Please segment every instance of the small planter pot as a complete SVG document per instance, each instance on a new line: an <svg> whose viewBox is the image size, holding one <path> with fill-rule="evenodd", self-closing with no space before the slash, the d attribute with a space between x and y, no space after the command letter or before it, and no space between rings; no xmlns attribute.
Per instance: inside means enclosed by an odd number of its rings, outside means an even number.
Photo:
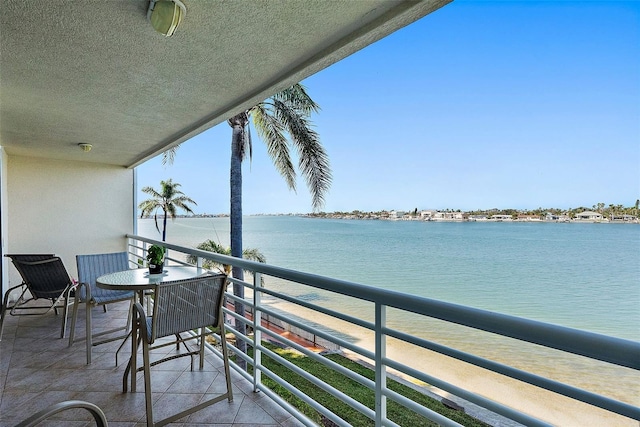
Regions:
<svg viewBox="0 0 640 427"><path fill-rule="evenodd" d="M160 264L149 264L149 274L161 274L163 271L164 262Z"/></svg>

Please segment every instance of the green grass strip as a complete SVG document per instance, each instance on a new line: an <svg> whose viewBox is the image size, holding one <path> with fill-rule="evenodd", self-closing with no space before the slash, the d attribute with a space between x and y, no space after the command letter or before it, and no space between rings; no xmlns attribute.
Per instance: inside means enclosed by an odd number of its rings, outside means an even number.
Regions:
<svg viewBox="0 0 640 427"><path fill-rule="evenodd" d="M375 392L340 373L294 350L282 348L270 343L262 344L286 360L344 393L371 409L375 409ZM370 419L339 399L288 369L263 353L262 364L268 369L293 386L355 427L367 427L374 426L374 421ZM429 409L465 426L484 427L489 425L478 420L461 411L454 410L414 388L388 378L387 388ZM437 424L388 398L387 401L387 418L402 426L420 427L425 426L437 426ZM321 417L318 412L267 376L263 374L262 383L319 425L323 425ZM330 354L325 357L362 376L374 380L375 372L369 368L339 354Z"/></svg>

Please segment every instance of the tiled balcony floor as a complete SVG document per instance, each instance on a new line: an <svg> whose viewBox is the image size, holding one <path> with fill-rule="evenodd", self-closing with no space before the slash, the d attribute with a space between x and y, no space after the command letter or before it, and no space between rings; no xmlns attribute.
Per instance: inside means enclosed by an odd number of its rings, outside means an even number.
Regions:
<svg viewBox="0 0 640 427"><path fill-rule="evenodd" d="M119 366L115 366L115 352L121 341L100 345L93 348L92 364L87 366L84 342L77 342L69 349L67 339L59 339L61 317L52 313L42 316L7 316L0 348L0 426L12 426L38 411L52 404L67 400L82 400L97 404L104 412L111 427L136 427L146 425L143 374L138 372L137 393L122 393L122 377L130 352L129 340L119 355ZM190 369L190 359L185 357L153 367L151 376L156 421L184 409L183 404L194 405L209 393L224 392L225 384L221 359L208 352L204 370L200 372L196 359L193 373ZM263 393L254 393L250 383L231 369L234 402L222 401L169 425L191 427L263 426L284 427L303 425ZM125 323L128 310L128 303L110 305L108 313L104 313L101 307L92 309L94 330L107 329ZM41 426L82 426L95 425L86 411L70 410L56 415L50 420L43 422ZM76 336L84 336L84 309L80 308ZM174 345L158 351L175 351Z"/></svg>

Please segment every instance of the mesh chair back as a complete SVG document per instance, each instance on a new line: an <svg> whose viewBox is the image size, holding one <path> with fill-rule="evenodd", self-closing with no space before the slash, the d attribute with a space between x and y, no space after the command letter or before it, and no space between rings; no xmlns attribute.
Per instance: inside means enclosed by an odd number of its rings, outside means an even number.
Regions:
<svg viewBox="0 0 640 427"><path fill-rule="evenodd" d="M27 261L16 258L12 260L33 298L57 299L71 284L71 280L66 270L62 261L59 257L51 257L47 259L32 261Z"/></svg>
<svg viewBox="0 0 640 427"><path fill-rule="evenodd" d="M127 252L85 255L76 255L79 282L91 287L91 297L96 303L101 304L114 300L122 299L124 295L134 293L131 291L115 291L98 288L96 284L96 279L103 275L125 270L129 269L128 255ZM83 301L86 299L86 288L80 287L78 291L79 298Z"/></svg>
<svg viewBox="0 0 640 427"><path fill-rule="evenodd" d="M54 258L56 254L8 254L4 256L11 258L13 264L22 277L21 264L15 261L25 261L29 262L34 261L39 261Z"/></svg>
<svg viewBox="0 0 640 427"><path fill-rule="evenodd" d="M219 323L224 293L226 288L227 276L223 274L209 274L195 278L161 283L154 287L155 294L150 343L154 343L155 339L199 328L210 326L217 327Z"/></svg>

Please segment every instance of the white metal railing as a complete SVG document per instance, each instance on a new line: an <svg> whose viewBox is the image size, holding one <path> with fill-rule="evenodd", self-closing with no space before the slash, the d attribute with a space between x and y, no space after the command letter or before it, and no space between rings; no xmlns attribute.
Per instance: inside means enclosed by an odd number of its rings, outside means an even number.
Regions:
<svg viewBox="0 0 640 427"><path fill-rule="evenodd" d="M240 267L251 272L252 282L230 279L233 283L243 285L249 295L242 299L229 293L226 298L231 302L241 301L246 307L252 318L238 316L233 310L225 309L226 317L236 319L235 325L244 324L253 328L254 335L241 334L237 327L225 322L225 329L254 349L251 357L235 350L235 355L254 368L252 375L234 363L237 371L253 384L255 390L267 394L306 425L312 426L316 424L300 413L263 384L261 376L266 375L337 425L346 426L350 424L279 377L262 364L262 355L266 355L344 402L374 421L376 426L393 426L398 425L387 418L387 400L391 399L422 416L443 426L455 426L459 424L414 402L387 388L387 379L392 371L436 387L494 413L525 425L548 426L548 422L449 383L387 356L388 338L441 354L625 417L640 421L640 407L609 397L601 395L409 334L391 326L387 320L389 310L398 310L506 337L629 369L636 373L640 370L640 343L521 318L458 305L388 290L230 257L127 234L129 252L132 260L143 259L148 244L162 244L168 249L170 263L185 264L186 255L197 256L199 266L205 259ZM370 408L285 360L262 344L264 339L278 340L375 392L375 409ZM372 361L376 380L370 380L291 340L281 336L264 325L263 319L285 323L318 339ZM371 303L373 319L363 319L261 286L264 278L273 278ZM325 315L371 333L374 337L374 349L367 349L305 320L273 308L272 304L262 303L264 298L294 304L321 316Z"/></svg>

